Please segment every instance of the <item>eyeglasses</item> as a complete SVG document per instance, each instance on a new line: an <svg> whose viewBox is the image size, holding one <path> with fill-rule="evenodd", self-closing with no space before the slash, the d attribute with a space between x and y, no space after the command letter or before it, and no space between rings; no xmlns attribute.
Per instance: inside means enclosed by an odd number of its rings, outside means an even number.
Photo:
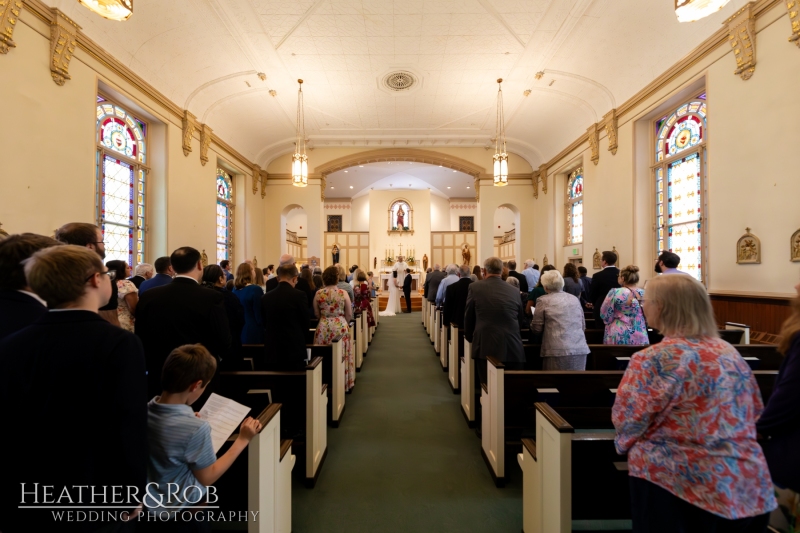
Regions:
<svg viewBox="0 0 800 533"><path fill-rule="evenodd" d="M116 276L116 272L114 271L108 271L108 270L104 272L96 272L89 276L85 279L85 282L87 282L95 276L95 274L106 275L108 276L111 281L115 280Z"/></svg>

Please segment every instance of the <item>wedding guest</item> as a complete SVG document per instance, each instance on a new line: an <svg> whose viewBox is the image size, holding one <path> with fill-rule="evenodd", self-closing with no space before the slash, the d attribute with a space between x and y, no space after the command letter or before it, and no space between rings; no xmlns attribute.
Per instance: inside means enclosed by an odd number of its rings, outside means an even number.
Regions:
<svg viewBox="0 0 800 533"><path fill-rule="evenodd" d="M271 264L266 267L266 272L264 273L266 277L267 280L272 279L276 277L276 275L274 272L275 268L273 264Z"/></svg>
<svg viewBox="0 0 800 533"><path fill-rule="evenodd" d="M367 272L367 283L369 288L370 294L372 298L376 297L376 289L377 289L375 280L374 279L374 275L372 271L368 271L370 272Z"/></svg>
<svg viewBox="0 0 800 533"><path fill-rule="evenodd" d="M634 354L618 388L611 418L617 430L615 442L618 454L627 454L633 532L719 531L764 532L769 521L769 512L777 507L773 486L762 450L756 441L756 421L764 410L759 388L749 366L733 347L719 338L713 310L705 287L690 276L659 276L649 281L643 307L648 323L664 334L663 340Z"/></svg>
<svg viewBox="0 0 800 533"><path fill-rule="evenodd" d="M129 279L135 285L138 290L142 283L148 279L152 278L155 273L154 267L148 263L139 263L134 270L134 275Z"/></svg>
<svg viewBox="0 0 800 533"><path fill-rule="evenodd" d="M509 272L509 276L517 279L519 283L520 290L526 294L529 292L529 287L527 277L521 273L517 272L516 269L517 265L515 260L510 260L508 263Z"/></svg>
<svg viewBox="0 0 800 533"><path fill-rule="evenodd" d="M581 295L580 297L582 305L587 309L587 303L589 303L589 296L591 289L591 279L588 275L588 270L583 266L579 266L578 271L580 276L581 286Z"/></svg>
<svg viewBox="0 0 800 533"><path fill-rule="evenodd" d="M262 297L266 292L266 281L262 270L255 267L253 267L253 273L254 275L253 284L261 288L262 290Z"/></svg>
<svg viewBox="0 0 800 533"><path fill-rule="evenodd" d="M435 300L437 307L443 305L445 298L445 291L448 286L459 281L459 270L458 266L454 264L446 265L446 272L447 276L439 283Z"/></svg>
<svg viewBox="0 0 800 533"><path fill-rule="evenodd" d="M595 324L603 323L600 313L603 302L611 289L621 287L618 279L620 270L615 266L617 259L616 253L611 251L604 251L602 254L601 265L603 269L593 275L592 279L589 306L593 312Z"/></svg>
<svg viewBox="0 0 800 533"><path fill-rule="evenodd" d="M314 339L314 344L331 344L334 338L342 336L341 340L345 357L345 387L348 391L354 386L355 376L355 363L350 348L351 342L348 325L353 315L352 305L347 291L341 287L344 274L343 267L330 266L323 271L323 288L316 292L314 303L315 316L319 319Z"/></svg>
<svg viewBox="0 0 800 533"><path fill-rule="evenodd" d="M424 287L424 296L430 303L435 303L439 285L446 276L446 274L441 271L441 266L438 264L434 264L432 272L426 276Z"/></svg>
<svg viewBox="0 0 800 533"><path fill-rule="evenodd" d="M800 493L800 457L797 452L800 448L800 283L794 287L798 295L791 303L791 314L782 325L778 350L784 357L774 387L765 409L755 426L762 439L761 443L773 480L778 487L787 488Z"/></svg>
<svg viewBox="0 0 800 533"><path fill-rule="evenodd" d="M633 264L621 269L618 281L622 287L610 290L601 307L600 312L602 320L605 325L604 344L633 345L645 345L649 344L646 321L642 309L642 302L644 298L644 290L637 287L639 279L639 268Z"/></svg>
<svg viewBox="0 0 800 533"><path fill-rule="evenodd" d="M525 314L525 303L527 300L528 293L520 292L520 298L522 305L520 309L520 315L518 320L521 328L522 329L527 327L529 323L529 320ZM506 279L506 283L519 290L520 285L519 279L515 277L510 276Z"/></svg>
<svg viewBox="0 0 800 533"><path fill-rule="evenodd" d="M138 290L132 281L128 279L131 269L129 265L124 261L120 260L113 260L105 263L110 272L114 272L114 280L116 284L119 302L117 307L119 323L122 328L133 333L134 331L135 313L138 302Z"/></svg>
<svg viewBox="0 0 800 533"><path fill-rule="evenodd" d="M540 275L540 278L536 285L529 293L525 309L526 315L531 315L533 307L534 308L539 297L543 296L546 292L542 284ZM555 266L551 265L545 265L541 271L541 275L550 271L556 270Z"/></svg>
<svg viewBox="0 0 800 533"><path fill-rule="evenodd" d="M298 279L295 286L295 290L299 290L305 294L307 299L307 309L308 314L313 314L313 300L317 289L322 287L316 285L314 281L311 269L306 267L300 270Z"/></svg>
<svg viewBox="0 0 800 533"><path fill-rule="evenodd" d="M244 310L245 322L241 335L241 344L263 344L264 340L263 333L263 324L261 312L261 300L265 293L262 288L255 283L256 270L251 264L243 263L238 266L234 282L235 288L233 293L239 300Z"/></svg>
<svg viewBox="0 0 800 533"><path fill-rule="evenodd" d="M368 327L373 327L376 325L372 309L371 302L372 292L369 286L367 276L363 271L359 270L356 275L358 284L354 289L355 300L354 305L354 309L360 309L367 314Z"/></svg>
<svg viewBox="0 0 800 533"><path fill-rule="evenodd" d="M220 261L219 265L225 273L226 282L235 279L231 271L232 266L229 260L225 259L225 260Z"/></svg>
<svg viewBox="0 0 800 533"><path fill-rule="evenodd" d="M468 265L461 265L459 268L459 280L447 287L443 311L443 324L447 325L455 323L460 330L464 330L464 319L469 287L473 282L470 276L470 269Z"/></svg>
<svg viewBox="0 0 800 533"><path fill-rule="evenodd" d="M23 262L39 250L63 244L51 238L31 233L11 235L0 242L0 340L26 327L47 314L47 305L44 299L33 292L25 277Z"/></svg>
<svg viewBox="0 0 800 533"><path fill-rule="evenodd" d="M315 293L324 286L324 283L321 274L314 274L313 279L314 284L315 288ZM312 312L313 310L313 298L312 300Z"/></svg>
<svg viewBox="0 0 800 533"><path fill-rule="evenodd" d="M295 265L295 260L291 254L282 254L279 259L279 267L282 266ZM271 278L267 280L266 287L266 291L268 292L278 287L278 282L277 278L274 274ZM268 268L272 267L274 265L269 265Z"/></svg>
<svg viewBox="0 0 800 533"><path fill-rule="evenodd" d="M585 337L585 322L583 310L578 299L569 294L563 292L564 280L556 269L543 271L539 281L547 293L538 298L530 326L533 333L543 333L542 340L541 355L543 359L543 370L586 370L586 357L590 352Z"/></svg>
<svg viewBox="0 0 800 533"><path fill-rule="evenodd" d="M284 370L303 370L307 359L306 342L306 333L309 328L308 302L305 291L296 290L299 274L295 265L278 266L276 276L279 282L277 288L263 296L261 300L261 307L264 325L264 361L254 360L255 369ZM310 271L306 270L310 276Z"/></svg>
<svg viewBox="0 0 800 533"><path fill-rule="evenodd" d="M203 270L202 285L219 293L223 296L223 300L231 336L231 345L227 355L222 361L221 366L226 369L233 370L238 369L236 366L241 359L241 335L245 322L244 310L238 297L226 288L227 283L225 271L218 265L208 265Z"/></svg>
<svg viewBox="0 0 800 533"><path fill-rule="evenodd" d="M338 265L337 268L338 276L338 280L337 287L343 290L347 293L351 303L354 301L354 292L352 287L347 280L347 273L342 265ZM324 272L323 274L323 280L324 278Z"/></svg>
<svg viewBox="0 0 800 533"><path fill-rule="evenodd" d="M663 251L656 260L655 268L654 269L656 273L668 275L671 274L689 274L686 272L682 271L677 268L680 264L680 255L667 251Z"/></svg>
<svg viewBox="0 0 800 533"><path fill-rule="evenodd" d="M531 290L537 285L539 280L540 274L537 266L532 259L527 259L524 264L525 267L522 273L526 278L528 285L529 292Z"/></svg>
<svg viewBox="0 0 800 533"><path fill-rule="evenodd" d="M475 266L472 270L472 276L475 276L476 279L472 281L479 281L483 279L483 276L481 267L477 265L475 265Z"/></svg>
<svg viewBox="0 0 800 533"><path fill-rule="evenodd" d="M563 271L564 287L564 292L570 294L579 299L582 288L578 270L575 264L571 263L567 263L564 267Z"/></svg>
<svg viewBox="0 0 800 533"><path fill-rule="evenodd" d="M156 275L142 283L139 289L139 294L140 298L144 292L153 288L166 285L172 282L175 272L171 263L170 257L165 256L157 259L154 264L156 272Z"/></svg>

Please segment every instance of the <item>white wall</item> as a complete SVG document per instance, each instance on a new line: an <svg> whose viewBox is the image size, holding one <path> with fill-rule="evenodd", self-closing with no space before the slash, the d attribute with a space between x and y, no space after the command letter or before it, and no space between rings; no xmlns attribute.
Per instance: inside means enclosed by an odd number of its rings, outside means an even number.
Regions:
<svg viewBox="0 0 800 533"><path fill-rule="evenodd" d="M474 217L475 223L475 227L477 230L477 219L478 205L475 200L451 199L449 203L450 211L450 226L452 231L456 231L460 230L459 223L459 217L466 216L470 216Z"/></svg>
<svg viewBox="0 0 800 533"><path fill-rule="evenodd" d="M403 255L407 256L410 248L414 249L417 259L421 260L423 254L427 253L430 258L430 243L431 221L427 214L431 212L431 195L429 190L393 191L376 191L372 190L369 194L370 210L370 257L384 258L386 248L393 249L395 256L400 254L400 246L402 242ZM408 232L401 234L386 235L389 228L388 221L388 210L393 201L401 198L406 199L413 210L413 235Z"/></svg>
<svg viewBox="0 0 800 533"><path fill-rule="evenodd" d="M286 216L286 229L297 233L298 237L306 237L308 232L308 217L303 208L292 208Z"/></svg>
<svg viewBox="0 0 800 533"><path fill-rule="evenodd" d="M352 231L351 228L352 225L351 220L352 204L349 199L326 199L324 206L324 220L327 229L327 217L330 215L337 215L342 216L342 231Z"/></svg>
<svg viewBox="0 0 800 533"><path fill-rule="evenodd" d="M350 231L370 231L370 199L369 195L364 195L357 198L354 198L351 203L351 226Z"/></svg>
<svg viewBox="0 0 800 533"><path fill-rule="evenodd" d="M515 229L516 215L509 207L501 206L495 210L494 216L493 235L497 237L503 236L504 233Z"/></svg>
<svg viewBox="0 0 800 533"><path fill-rule="evenodd" d="M430 194L430 221L431 231L453 231L458 229L451 226L449 203L449 199L434 194Z"/></svg>

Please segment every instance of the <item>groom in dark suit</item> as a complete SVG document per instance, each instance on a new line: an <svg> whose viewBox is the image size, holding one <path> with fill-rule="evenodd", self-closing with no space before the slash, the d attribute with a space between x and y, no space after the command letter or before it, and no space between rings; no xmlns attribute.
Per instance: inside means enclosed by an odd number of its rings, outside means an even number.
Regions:
<svg viewBox="0 0 800 533"><path fill-rule="evenodd" d="M412 281L411 270L407 268L405 271L406 273L403 284L403 290L404 296L406 303L407 312L410 313L412 312L411 301L411 293Z"/></svg>

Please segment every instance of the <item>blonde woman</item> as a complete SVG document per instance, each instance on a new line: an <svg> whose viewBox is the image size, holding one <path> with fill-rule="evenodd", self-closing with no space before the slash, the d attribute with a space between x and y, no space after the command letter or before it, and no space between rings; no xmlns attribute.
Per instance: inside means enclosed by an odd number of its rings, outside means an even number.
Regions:
<svg viewBox="0 0 800 533"><path fill-rule="evenodd" d="M664 334L663 341L634 354L618 388L611 417L616 429L615 445L619 454L627 454L634 532L713 531L766 532L770 512L777 507L772 483L763 452L756 440L756 421L764 410L760 392L749 366L734 347L719 338L712 308L705 287L689 275L658 276L649 281L643 309L649 323Z"/></svg>

